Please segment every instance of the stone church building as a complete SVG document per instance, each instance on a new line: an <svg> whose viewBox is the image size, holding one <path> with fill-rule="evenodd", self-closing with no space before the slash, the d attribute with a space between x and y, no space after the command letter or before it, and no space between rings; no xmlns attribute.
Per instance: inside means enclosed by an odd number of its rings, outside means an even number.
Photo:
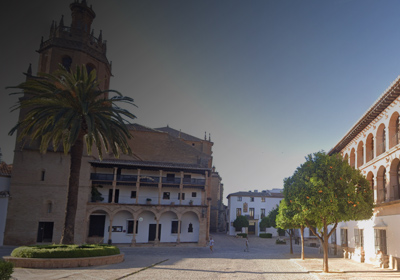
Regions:
<svg viewBox="0 0 400 280"><path fill-rule="evenodd" d="M111 155L107 155L101 160L95 155L84 155L81 170L79 196L75 228L75 243L97 242L124 243L134 246L143 243L159 244L164 243L180 243L189 242L204 246L209 238L209 231L223 230L226 223L223 217L219 216L224 208L222 203L223 191L222 179L212 166L212 151L213 143L210 138L200 139L169 127L153 129L137 124L132 124L128 127L134 137L128 141L134 153L130 156L122 155L117 160ZM4 240L5 245L20 245L40 243L56 243L60 242L64 221L69 171L69 156L65 156L63 151L40 154L35 145L23 147L16 143L10 191L12 197L9 201ZM51 25L49 38L40 42L38 72L50 73L58 69L60 62L66 69L73 69L78 65L86 65L88 70L96 69L101 89L108 89L111 75L111 65L106 56L106 43L102 38L101 31L98 37L94 37L91 25L96 15L86 0L70 3L72 19L71 26L65 26L63 18L57 23ZM27 79L35 79L30 66L26 74ZM20 119L27 113L21 109Z"/></svg>

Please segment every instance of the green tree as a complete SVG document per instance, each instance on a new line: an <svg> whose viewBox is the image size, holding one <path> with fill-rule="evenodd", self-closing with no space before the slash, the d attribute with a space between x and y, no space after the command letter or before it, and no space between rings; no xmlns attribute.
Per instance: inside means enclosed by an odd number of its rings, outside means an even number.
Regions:
<svg viewBox="0 0 400 280"><path fill-rule="evenodd" d="M277 204L276 207L275 207L270 211L266 217L268 222L267 223L267 227L270 227L277 228L276 222L276 218L278 214L279 210L279 206Z"/></svg>
<svg viewBox="0 0 400 280"><path fill-rule="evenodd" d="M87 154L91 154L93 146L95 147L101 159L103 147L108 154L110 149L117 158L120 152L130 154L131 150L127 141L131 136L125 124L127 119L135 119L134 115L127 110L120 108L115 104L119 102L134 105L132 98L126 97L114 90L100 90L95 69L88 73L85 66L76 67L76 72L70 72L63 68L56 71L52 74L40 74L41 78L31 79L12 88L23 90L12 94L24 94L29 98L21 98L13 108L12 111L20 109L27 110L26 114L8 134L11 135L18 130L18 139L24 145L26 141L40 141L39 151L44 153L52 146L55 151L62 145L65 154L70 154L70 168L64 226L61 240L62 244L74 244L74 231L79 185L80 170L84 147L86 143ZM110 93L113 97L107 97Z"/></svg>
<svg viewBox="0 0 400 280"><path fill-rule="evenodd" d="M295 212L291 211L288 207L284 198L280 203L279 207L278 214L276 217L276 223L277 227L283 230L286 230L290 238L290 254L294 254L293 253L292 239L294 234L294 229L299 227L299 225L295 220Z"/></svg>
<svg viewBox="0 0 400 280"><path fill-rule="evenodd" d="M237 231L241 230L244 227L249 227L249 222L247 218L244 216L241 215L237 216L237 217L233 223L233 225Z"/></svg>
<svg viewBox="0 0 400 280"><path fill-rule="evenodd" d="M259 225L260 229L260 230L264 231L268 226L269 228L269 221L268 217L263 217L261 220Z"/></svg>
<svg viewBox="0 0 400 280"><path fill-rule="evenodd" d="M369 183L359 170L355 169L349 165L347 161L337 154L331 156L327 155L323 152L318 152L306 157L306 162L297 169L290 188L284 192L286 203L298 213L302 212L301 216L307 225L320 240L324 250L323 267L323 272L329 272L328 261L328 239L336 228L338 223L342 221L359 220L369 219L372 215L373 211L373 195L371 187ZM332 224L331 230L327 227ZM314 230L314 226L320 230Z"/></svg>

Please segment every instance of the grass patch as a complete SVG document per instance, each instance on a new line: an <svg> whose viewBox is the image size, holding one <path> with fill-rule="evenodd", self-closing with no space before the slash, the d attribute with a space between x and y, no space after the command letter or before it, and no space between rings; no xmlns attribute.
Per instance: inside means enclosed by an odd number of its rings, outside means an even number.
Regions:
<svg viewBox="0 0 400 280"><path fill-rule="evenodd" d="M41 245L25 246L19 247L13 250L11 254L12 257L29 258L76 258L93 257L115 255L120 254L120 249L114 246L97 244L73 245L64 245L62 244L58 245L54 244L52 245Z"/></svg>

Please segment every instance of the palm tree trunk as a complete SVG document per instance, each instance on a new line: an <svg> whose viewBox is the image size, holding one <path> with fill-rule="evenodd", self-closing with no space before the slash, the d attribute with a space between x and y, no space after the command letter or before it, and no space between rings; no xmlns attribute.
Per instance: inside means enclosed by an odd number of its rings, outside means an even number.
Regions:
<svg viewBox="0 0 400 280"><path fill-rule="evenodd" d="M76 214L78 201L79 181L83 150L84 143L83 142L83 133L81 133L75 143L71 148L70 155L70 173L69 178L67 200L65 214L64 226L60 244L74 244L74 231Z"/></svg>

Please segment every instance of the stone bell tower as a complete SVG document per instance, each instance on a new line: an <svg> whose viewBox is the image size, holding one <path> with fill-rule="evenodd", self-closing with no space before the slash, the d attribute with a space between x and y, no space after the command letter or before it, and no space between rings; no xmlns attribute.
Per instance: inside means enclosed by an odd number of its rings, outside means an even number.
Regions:
<svg viewBox="0 0 400 280"><path fill-rule="evenodd" d="M111 75L111 65L106 56L106 41L102 39L102 31L100 31L99 36L95 37L91 25L96 15L91 6L88 6L86 0L79 1L77 0L70 5L72 20L70 27L64 24L64 17L62 16L58 24L55 21L51 24L49 37L46 41L42 38L38 52L40 54L38 68L38 72L51 73L58 69L60 63L67 69L74 70L77 66L85 65L88 70L96 69L99 82L102 90L109 89L109 83Z"/></svg>

